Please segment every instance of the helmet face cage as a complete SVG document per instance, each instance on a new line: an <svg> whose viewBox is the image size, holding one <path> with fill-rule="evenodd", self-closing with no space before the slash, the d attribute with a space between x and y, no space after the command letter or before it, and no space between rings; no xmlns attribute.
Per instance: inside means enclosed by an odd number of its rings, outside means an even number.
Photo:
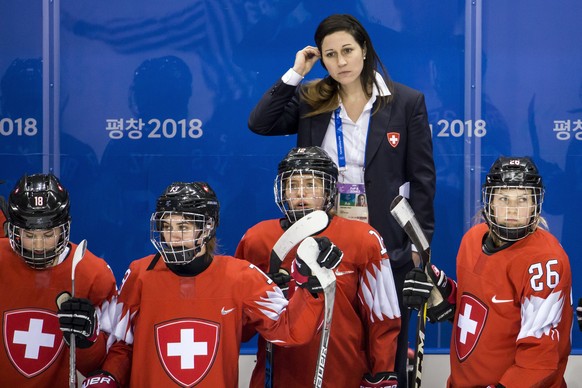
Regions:
<svg viewBox="0 0 582 388"><path fill-rule="evenodd" d="M50 229L25 229L8 222L8 235L11 247L30 266L35 269L44 269L52 266L57 258L65 249L69 243L70 231L70 221Z"/></svg>
<svg viewBox="0 0 582 388"><path fill-rule="evenodd" d="M185 212L167 211L158 211L152 214L150 222L150 239L167 264L176 264L180 265L187 264L192 261L205 245L214 235L216 226L213 218L203 214Z"/></svg>
<svg viewBox="0 0 582 388"><path fill-rule="evenodd" d="M544 194L544 190L541 188L521 187L517 186L492 186L483 188L484 216L492 232L503 241L516 241L524 238L535 231L539 221Z"/></svg>
<svg viewBox="0 0 582 388"><path fill-rule="evenodd" d="M291 223L293 223L310 213L316 210L323 210L327 212L332 209L335 203L337 178L327 173L311 169L297 169L279 173L275 181L274 188L275 201L280 209L286 216Z"/></svg>
<svg viewBox="0 0 582 388"><path fill-rule="evenodd" d="M482 187L483 213L484 217L491 231L499 238L504 241L516 241L524 238L535 231L538 225L541 214L544 195L544 188L542 179L533 161L528 157L500 157L495 161L486 177L486 181Z"/></svg>

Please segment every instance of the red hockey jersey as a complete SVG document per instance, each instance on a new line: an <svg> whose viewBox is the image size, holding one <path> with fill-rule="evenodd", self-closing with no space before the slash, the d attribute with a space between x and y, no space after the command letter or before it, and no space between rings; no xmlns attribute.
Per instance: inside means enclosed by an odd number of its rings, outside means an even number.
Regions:
<svg viewBox="0 0 582 388"><path fill-rule="evenodd" d="M124 386L128 384L132 387L166 387L176 385L186 387L238 387L238 361L243 323L253 323L262 335L281 345L294 345L308 342L314 335L322 316L323 298L316 299L306 291L300 292L288 303L281 290L261 271L247 262L224 256L215 256L209 267L200 274L190 277L180 277L171 272L161 258L152 269L148 269L154 256L152 255L133 262L126 273L114 311L116 325L111 340L117 340L111 347L103 368L113 374Z"/></svg>
<svg viewBox="0 0 582 388"><path fill-rule="evenodd" d="M365 373L393 371L398 334L400 329L400 314L392 272L383 242L377 231L365 223L334 216L327 228L319 236L326 236L343 251L344 255L339 267L335 270L337 285L329 345L327 354L323 387L357 387ZM274 386L279 387L309 387L313 382L321 335L319 333L308 345L291 348L274 347ZM279 220L269 220L260 223L248 230L239 244L235 256L250 261L267 272L272 247L283 233ZM264 387L266 345L264 339L259 337L257 363L252 376L251 387ZM282 263L282 268L289 270L295 253L295 248Z"/></svg>
<svg viewBox="0 0 582 388"><path fill-rule="evenodd" d="M11 248L7 238L1 238L0 243L0 265L3 269L0 273L0 309L2 313L2 332L0 351L0 387L68 387L69 367L69 349L64 340L58 323L56 298L63 291L71 291L71 265L73 253L78 246L71 243L63 255L67 257L59 265L43 270L35 270L28 266ZM116 294L115 279L110 269L103 260L86 251L84 258L76 267L75 286L75 296L90 299L96 308L99 317L101 332L96 343L86 349L77 349L77 369L84 373L88 373L98 368L106 355L106 333L112 331L108 313L109 304Z"/></svg>
<svg viewBox="0 0 582 388"><path fill-rule="evenodd" d="M570 349L570 332L572 323L571 272L568 257L557 240L547 231L539 229L529 236L498 252L488 255L482 252L483 237L488 231L486 224L479 224L468 231L462 241L457 258L458 289L450 355L451 363L451 375L448 382L449 387L474 387L500 383L508 387L566 387L563 377Z"/></svg>

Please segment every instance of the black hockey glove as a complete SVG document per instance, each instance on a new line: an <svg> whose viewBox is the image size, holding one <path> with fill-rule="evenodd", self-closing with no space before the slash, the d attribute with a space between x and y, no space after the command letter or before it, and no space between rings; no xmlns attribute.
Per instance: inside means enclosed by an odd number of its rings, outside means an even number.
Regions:
<svg viewBox="0 0 582 388"><path fill-rule="evenodd" d="M427 303L427 318L432 322L441 322L447 320L452 320L454 317L456 302L456 283L451 279L447 278L446 274L435 266L431 264L425 268L425 272L428 276L428 278L434 285Z"/></svg>
<svg viewBox="0 0 582 388"><path fill-rule="evenodd" d="M427 317L430 322L440 322L453 319L455 309L456 285L454 281L447 278L446 274L433 265L428 265L423 272L420 268L415 268L406 274L403 292L403 304L411 308L420 308L425 301L428 303L427 308Z"/></svg>
<svg viewBox="0 0 582 388"><path fill-rule="evenodd" d="M285 297L288 297L289 283L291 279L291 277L289 273L285 269L281 268L278 273L269 273L268 275L271 280L282 290Z"/></svg>
<svg viewBox="0 0 582 388"><path fill-rule="evenodd" d="M334 244L326 237L317 237L313 239L317 242L320 252L317 259L318 264L322 267L329 269L335 269L340 263L343 257L343 252Z"/></svg>
<svg viewBox="0 0 582 388"><path fill-rule="evenodd" d="M582 332L582 298L580 298L579 301L577 309L576 308L577 317L579 328Z"/></svg>
<svg viewBox="0 0 582 388"><path fill-rule="evenodd" d="M364 375L363 379L362 379L360 384L360 388L398 388L397 375L393 372L380 372L373 376L368 373Z"/></svg>
<svg viewBox="0 0 582 388"><path fill-rule="evenodd" d="M403 305L412 309L420 309L428 299L433 287L433 283L428 280L427 276L423 270L417 267L406 273L403 290Z"/></svg>
<svg viewBox="0 0 582 388"><path fill-rule="evenodd" d="M108 371L98 370L91 373L84 379L82 384L82 388L118 388L119 385L116 379Z"/></svg>
<svg viewBox="0 0 582 388"><path fill-rule="evenodd" d="M319 253L317 260L318 264L322 267L330 269L335 269L341 261L343 257L343 252L326 237L319 237L314 238L318 245ZM295 280L296 284L300 287L308 289L312 293L318 293L323 291L320 283L315 276L312 276L311 270L299 256L296 256L292 270L292 276Z"/></svg>
<svg viewBox="0 0 582 388"><path fill-rule="evenodd" d="M80 298L72 298L68 292L63 292L57 298L58 316L60 328L63 333L63 337L68 346L70 343L70 333L74 334L76 338L76 345L80 348L88 348L96 341L99 334L99 324L96 312L94 307L88 299Z"/></svg>

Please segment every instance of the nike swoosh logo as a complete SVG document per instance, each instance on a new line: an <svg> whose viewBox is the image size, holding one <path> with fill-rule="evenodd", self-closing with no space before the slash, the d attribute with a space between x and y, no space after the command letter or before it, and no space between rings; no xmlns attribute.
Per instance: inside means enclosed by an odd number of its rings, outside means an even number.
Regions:
<svg viewBox="0 0 582 388"><path fill-rule="evenodd" d="M351 274L355 272L353 271L342 271L336 270L335 272L336 276L341 276Z"/></svg>
<svg viewBox="0 0 582 388"><path fill-rule="evenodd" d="M223 306L221 310L221 314L224 315L226 315L230 313L236 309L234 308L228 309L228 310Z"/></svg>
<svg viewBox="0 0 582 388"><path fill-rule="evenodd" d="M507 303L515 301L512 299L497 299L495 294L492 298L492 302L495 303Z"/></svg>

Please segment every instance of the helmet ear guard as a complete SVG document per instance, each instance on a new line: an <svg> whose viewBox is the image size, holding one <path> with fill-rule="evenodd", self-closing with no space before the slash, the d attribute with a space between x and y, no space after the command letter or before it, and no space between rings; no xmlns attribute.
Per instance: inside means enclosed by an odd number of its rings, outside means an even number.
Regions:
<svg viewBox="0 0 582 388"><path fill-rule="evenodd" d="M544 188L542 178L533 160L528 157L500 157L494 163L486 176L486 180L482 187L483 215L492 233L504 241L516 241L525 238L536 230L541 216L542 205L544 197ZM499 196L503 189L528 190L531 197L528 220L522 225L510 226L499 220L494 204L495 196ZM517 210L518 206L507 206L507 209Z"/></svg>

